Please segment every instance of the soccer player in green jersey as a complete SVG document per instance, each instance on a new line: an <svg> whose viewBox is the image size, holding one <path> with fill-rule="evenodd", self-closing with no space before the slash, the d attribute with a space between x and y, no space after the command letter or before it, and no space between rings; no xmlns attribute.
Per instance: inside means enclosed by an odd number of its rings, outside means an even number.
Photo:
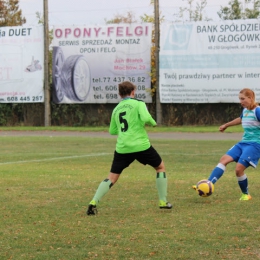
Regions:
<svg viewBox="0 0 260 260"><path fill-rule="evenodd" d="M118 135L114 156L110 172L105 180L101 182L93 198L90 202L87 211L87 215L95 215L97 212L97 205L101 199L118 180L123 170L127 167L135 160L136 160L145 165L147 164L153 167L156 172L156 186L158 190L159 200L159 209L171 209L172 205L167 200L167 179L165 171L165 165L157 151L151 146L145 127L146 124L156 126L156 123L148 111L144 102L134 98L135 94L136 86L130 82L126 81L119 84L119 94L122 100L114 109L111 118L109 133L112 135Z"/></svg>

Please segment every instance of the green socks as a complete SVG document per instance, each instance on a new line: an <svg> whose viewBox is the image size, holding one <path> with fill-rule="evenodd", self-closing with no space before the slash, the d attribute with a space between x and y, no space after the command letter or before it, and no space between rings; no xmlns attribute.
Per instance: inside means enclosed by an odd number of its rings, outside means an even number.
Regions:
<svg viewBox="0 0 260 260"><path fill-rule="evenodd" d="M167 202L167 180L166 173L164 172L158 172L157 174L156 183L157 191L158 189L159 200L166 202Z"/></svg>
<svg viewBox="0 0 260 260"><path fill-rule="evenodd" d="M167 202L167 182L166 173L164 172L158 172L157 175L156 181L156 185L158 192L160 202L161 201ZM105 179L105 180L101 182L90 204L95 205L97 205L101 199L109 190L113 185L113 184L109 179Z"/></svg>
<svg viewBox="0 0 260 260"><path fill-rule="evenodd" d="M101 199L109 190L113 185L111 181L109 179L105 179L105 180L101 182L91 202L91 203L95 202L96 204L97 205Z"/></svg>

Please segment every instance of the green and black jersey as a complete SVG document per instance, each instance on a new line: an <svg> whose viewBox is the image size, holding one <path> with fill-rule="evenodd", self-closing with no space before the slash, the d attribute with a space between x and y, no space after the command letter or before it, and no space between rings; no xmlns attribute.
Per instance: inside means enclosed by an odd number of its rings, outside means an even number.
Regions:
<svg viewBox="0 0 260 260"><path fill-rule="evenodd" d="M156 124L155 120L152 117L147 109L146 104L142 101L132 98L125 98L116 106L112 113L109 131L110 135L118 135L116 147L116 151L119 153L129 153L143 151L150 147L150 143L148 135L145 129L145 124L155 126Z"/></svg>

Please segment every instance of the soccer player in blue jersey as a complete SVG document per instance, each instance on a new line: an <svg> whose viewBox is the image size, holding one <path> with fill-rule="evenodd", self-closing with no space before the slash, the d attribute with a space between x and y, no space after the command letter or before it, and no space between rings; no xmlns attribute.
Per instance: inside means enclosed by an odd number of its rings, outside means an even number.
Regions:
<svg viewBox="0 0 260 260"><path fill-rule="evenodd" d="M171 209L172 205L167 200L167 179L165 171L165 165L157 151L151 146L145 127L146 124L153 126L157 124L148 111L144 102L134 98L135 94L136 86L130 82L126 81L119 84L119 94L122 99L118 105L113 109L109 130L110 135L118 135L114 156L110 172L105 180L101 182L93 198L90 202L87 211L87 215L95 215L97 211L96 207L101 199L117 181L122 171L126 168L135 160L144 165L148 164L154 168L156 172L156 185L159 197L159 209Z"/></svg>
<svg viewBox="0 0 260 260"><path fill-rule="evenodd" d="M235 171L237 178L238 184L241 190L242 194L240 200L244 201L251 200L252 198L248 190L248 180L247 176L244 171L250 166L255 167L257 166L260 155L260 108L255 100L255 93L251 89L245 88L239 92L239 97L240 103L243 108L241 115L237 118L227 123L220 126L218 131L224 132L228 127L241 124L244 130L242 140L229 149L226 154L221 157L219 163L213 170L211 174L208 179L214 184L218 181L223 174L227 165L228 164L234 161L236 162L236 166ZM196 185L192 187L196 190Z"/></svg>

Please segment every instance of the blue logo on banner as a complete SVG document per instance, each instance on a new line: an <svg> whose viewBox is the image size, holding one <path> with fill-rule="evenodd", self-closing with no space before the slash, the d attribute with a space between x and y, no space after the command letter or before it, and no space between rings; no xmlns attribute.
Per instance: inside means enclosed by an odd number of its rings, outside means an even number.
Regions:
<svg viewBox="0 0 260 260"><path fill-rule="evenodd" d="M193 25L171 25L169 28L168 32L163 49L166 50L184 50L188 49L189 42L192 30Z"/></svg>

